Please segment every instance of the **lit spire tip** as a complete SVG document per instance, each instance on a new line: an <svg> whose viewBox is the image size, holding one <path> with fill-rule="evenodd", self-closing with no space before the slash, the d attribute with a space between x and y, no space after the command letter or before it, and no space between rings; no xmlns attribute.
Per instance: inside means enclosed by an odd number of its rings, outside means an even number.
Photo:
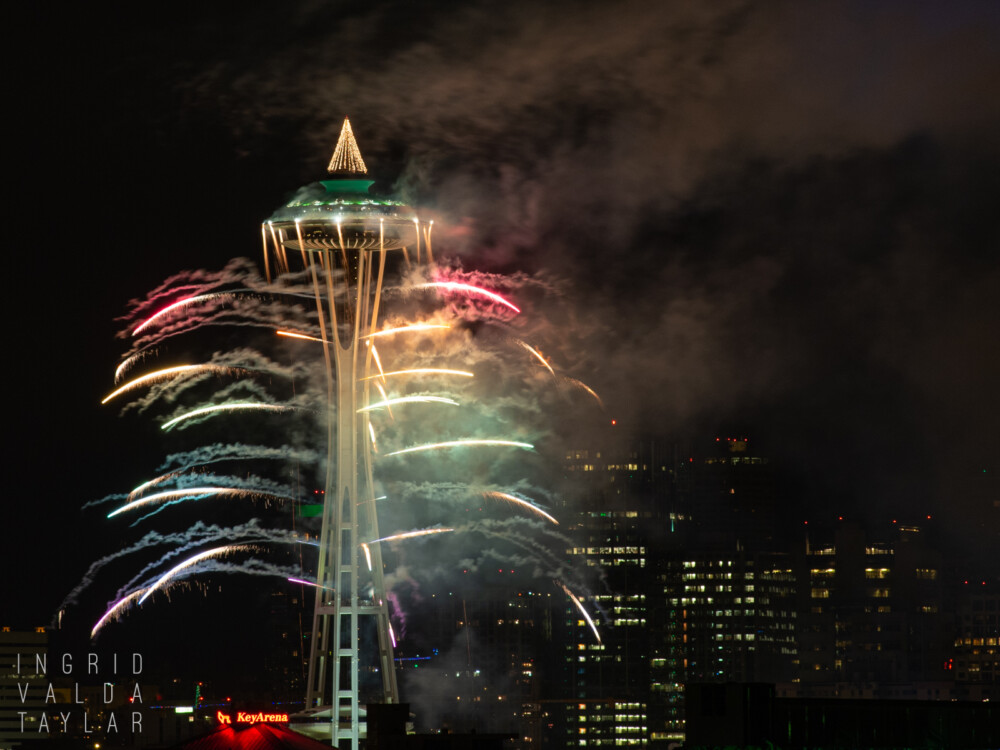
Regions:
<svg viewBox="0 0 1000 750"><path fill-rule="evenodd" d="M356 141L348 118L345 117L341 132L330 162L327 169L330 173L367 174L367 168L361 154Z"/></svg>

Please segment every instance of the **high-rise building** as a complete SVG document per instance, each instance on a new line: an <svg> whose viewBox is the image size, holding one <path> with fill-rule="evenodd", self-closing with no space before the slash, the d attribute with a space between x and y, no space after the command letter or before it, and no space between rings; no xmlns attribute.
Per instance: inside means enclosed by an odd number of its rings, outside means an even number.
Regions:
<svg viewBox="0 0 1000 750"><path fill-rule="evenodd" d="M778 539L778 501L774 465L746 436L738 437L717 437L713 440L686 444L677 450L673 480L676 511L690 521L689 544L701 550L733 551L739 549L772 551L781 545Z"/></svg>
<svg viewBox="0 0 1000 750"><path fill-rule="evenodd" d="M684 738L684 706L683 685L689 682L776 682L794 679L797 667L795 576L789 555L782 553L738 553L726 555L693 551L662 563L657 575L662 612L653 628L662 635L653 647L651 687L657 709L652 721L656 739L677 740Z"/></svg>
<svg viewBox="0 0 1000 750"><path fill-rule="evenodd" d="M881 685L886 690L899 683L947 679L942 668L947 658L948 628L942 600L941 556L924 542L919 526L896 525L898 536L894 541L872 541L859 525L845 521L838 524L832 542L809 541L797 565L801 583L799 591L800 670L799 679L802 683L851 684L857 692L864 686Z"/></svg>
<svg viewBox="0 0 1000 750"><path fill-rule="evenodd" d="M6 749L16 747L32 740L49 738L49 731L39 731L41 717L53 706L46 704L46 689L49 682L45 671L48 649L48 633L43 626L29 631L15 630L12 626L0 626L0 748Z"/></svg>
<svg viewBox="0 0 1000 750"><path fill-rule="evenodd" d="M953 651L946 664L947 671L954 675L957 693L971 700L997 700L1000 696L1000 596L995 583L984 580L964 580L957 601L955 631Z"/></svg>
<svg viewBox="0 0 1000 750"><path fill-rule="evenodd" d="M560 700L548 702L542 710L548 716L546 742L553 747L647 746L649 739L651 636L654 552L679 546L684 518L671 508L671 491L676 459L674 445L665 441L641 440L616 442L609 440L604 446L575 448L567 452L565 467L572 497L563 514L564 524L574 543L567 551L577 566L601 570L601 588L583 602L599 623L599 640L582 614L569 602L564 609L561 667L549 667L560 676Z"/></svg>

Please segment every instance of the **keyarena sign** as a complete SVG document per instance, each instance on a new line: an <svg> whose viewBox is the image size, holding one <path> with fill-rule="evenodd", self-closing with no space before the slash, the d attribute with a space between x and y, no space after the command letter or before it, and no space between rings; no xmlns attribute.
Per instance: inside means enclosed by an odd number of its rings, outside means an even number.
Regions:
<svg viewBox="0 0 1000 750"><path fill-rule="evenodd" d="M286 713L277 713L255 712L239 711L234 714L225 714L219 710L216 715L218 722L223 725L242 724L249 725L259 723L289 723L289 715Z"/></svg>

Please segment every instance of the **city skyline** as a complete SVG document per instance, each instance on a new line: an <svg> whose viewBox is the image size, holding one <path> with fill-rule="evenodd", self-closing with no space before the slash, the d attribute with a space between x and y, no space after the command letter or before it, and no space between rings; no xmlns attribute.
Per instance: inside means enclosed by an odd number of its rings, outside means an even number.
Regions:
<svg viewBox="0 0 1000 750"><path fill-rule="evenodd" d="M17 626L45 625L93 556L80 527L103 549L116 542L80 505L141 479L158 457L157 436L99 406L117 359L114 320L132 299L182 268L221 269L231 257L258 258L260 221L296 187L320 174L344 115L350 114L363 152L379 178L395 184L438 218L435 245L477 271L531 274L571 302L544 310L566 335L573 373L587 373L621 434L706 439L740 433L762 442L791 478L802 521L844 516L871 523L933 515L951 550L967 544L974 565L988 564L1000 514L992 432L1000 414L1000 355L991 343L1000 327L998 234L989 209L997 187L997 104L988 91L996 60L997 12L985 5L838 7L679 6L656 11L628 2L617 17L597 4L567 3L541 9L515 4L499 14L481 5L421 9L408 28L388 5L298 6L273 29L277 5L230 15L219 9L179 11L156 28L123 19L130 34L109 34L95 17L74 34L72 13L49 27L82 62L76 70L47 58L25 76L27 102L50 115L23 137L28 153L18 163L17 231L39 251L17 251L13 273L24 289L8 298L9 313L32 311L31 323L17 329L11 346L29 366L14 420L23 431L14 454L11 525L19 537L4 553L5 566L28 564L2 591ZM613 429L564 416L564 431ZM26 280L38 276L55 286L29 296Z"/></svg>

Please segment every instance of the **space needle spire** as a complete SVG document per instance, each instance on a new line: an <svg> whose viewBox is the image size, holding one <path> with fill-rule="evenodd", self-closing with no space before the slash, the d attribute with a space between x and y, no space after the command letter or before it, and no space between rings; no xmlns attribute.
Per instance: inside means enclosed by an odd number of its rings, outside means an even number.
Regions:
<svg viewBox="0 0 1000 750"><path fill-rule="evenodd" d="M331 174L367 174L367 168L361 154L352 130L349 119L345 116L339 138L327 169Z"/></svg>

